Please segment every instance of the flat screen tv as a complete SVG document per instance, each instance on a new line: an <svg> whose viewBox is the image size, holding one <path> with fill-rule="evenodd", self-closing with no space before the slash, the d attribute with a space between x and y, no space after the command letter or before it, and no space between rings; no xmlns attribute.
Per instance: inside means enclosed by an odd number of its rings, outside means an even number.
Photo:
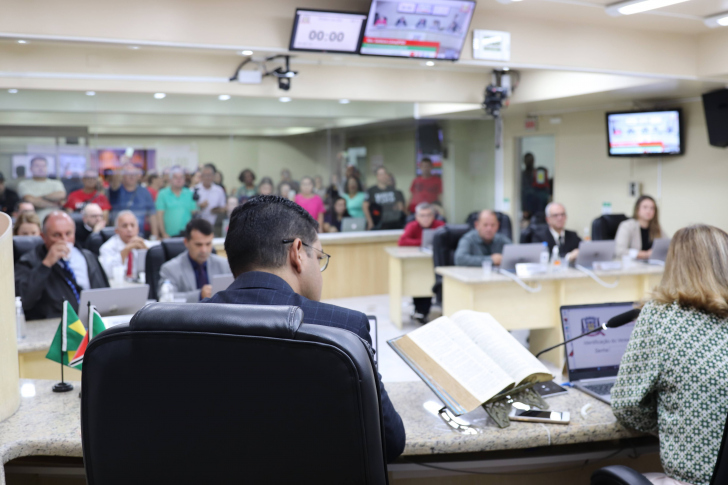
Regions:
<svg viewBox="0 0 728 485"><path fill-rule="evenodd" d="M684 139L681 109L669 109L667 110L655 110L635 112L617 112L607 113L608 149L608 155L614 157L656 157L682 155L684 151Z"/></svg>
<svg viewBox="0 0 728 485"><path fill-rule="evenodd" d="M382 0L373 0L370 9L360 50L361 55L422 58L452 60L458 60L467 35L475 7L475 1L455 0L432 0L421 2Z"/></svg>
<svg viewBox="0 0 728 485"><path fill-rule="evenodd" d="M296 51L342 53L356 54L359 50L363 30L367 17L365 13L358 13L316 10L312 9L297 9L294 21L289 50Z"/></svg>

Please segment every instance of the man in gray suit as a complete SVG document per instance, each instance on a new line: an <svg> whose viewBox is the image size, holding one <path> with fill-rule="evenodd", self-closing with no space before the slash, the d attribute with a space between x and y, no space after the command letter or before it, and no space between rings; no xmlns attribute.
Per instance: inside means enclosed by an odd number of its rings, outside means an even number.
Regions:
<svg viewBox="0 0 728 485"><path fill-rule="evenodd" d="M186 225L184 240L186 251L162 265L159 280L161 294L161 285L168 280L172 285L175 299L185 299L188 303L196 302L212 296L211 276L231 273L227 259L223 258L212 253L213 227L209 222L203 219L193 219Z"/></svg>

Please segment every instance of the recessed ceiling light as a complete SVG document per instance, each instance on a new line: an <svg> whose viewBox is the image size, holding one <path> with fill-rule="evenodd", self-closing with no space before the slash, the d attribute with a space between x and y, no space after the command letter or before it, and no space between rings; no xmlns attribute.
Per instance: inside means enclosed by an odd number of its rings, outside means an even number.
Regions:
<svg viewBox="0 0 728 485"><path fill-rule="evenodd" d="M226 94L222 94L218 96L218 98L219 100L224 101L231 99L231 96Z"/></svg>
<svg viewBox="0 0 728 485"><path fill-rule="evenodd" d="M503 67L502 70L506 72L510 70L510 68L508 67Z"/></svg>
<svg viewBox="0 0 728 485"><path fill-rule="evenodd" d="M166 97L166 94L164 93L155 93L154 96L155 99L162 99Z"/></svg>
<svg viewBox="0 0 728 485"><path fill-rule="evenodd" d="M128 47L130 48L128 49L135 50L139 50L140 48L139 46L133 45Z"/></svg>
<svg viewBox="0 0 728 485"><path fill-rule="evenodd" d="M283 103L287 103L293 100L289 97L284 97L286 96L278 98L280 99L278 100Z"/></svg>
<svg viewBox="0 0 728 485"><path fill-rule="evenodd" d="M246 56L251 56L255 53L251 50L243 50L242 52L241 50L241 55Z"/></svg>
<svg viewBox="0 0 728 485"><path fill-rule="evenodd" d="M712 28L724 26L728 26L728 11L723 13L719 14L705 18L704 21L705 25Z"/></svg>
<svg viewBox="0 0 728 485"><path fill-rule="evenodd" d="M10 88L12 89L8 89L8 93L13 94L14 94L18 93L18 89Z"/></svg>
<svg viewBox="0 0 728 485"><path fill-rule="evenodd" d="M339 102L341 104L349 104L350 102L350 100L346 99L340 99Z"/></svg>
<svg viewBox="0 0 728 485"><path fill-rule="evenodd" d="M626 15L630 15L644 12L684 2L688 0L628 0L606 6L605 9L608 14L612 16Z"/></svg>
<svg viewBox="0 0 728 485"><path fill-rule="evenodd" d="M29 43L25 40L21 40L23 39L19 40L16 42L19 44L25 44Z"/></svg>
<svg viewBox="0 0 728 485"><path fill-rule="evenodd" d="M85 94L88 96L95 96L96 94L96 92L94 91L87 91Z"/></svg>
<svg viewBox="0 0 728 485"><path fill-rule="evenodd" d="M436 64L432 61L427 61L425 64L426 66L431 67L435 65Z"/></svg>

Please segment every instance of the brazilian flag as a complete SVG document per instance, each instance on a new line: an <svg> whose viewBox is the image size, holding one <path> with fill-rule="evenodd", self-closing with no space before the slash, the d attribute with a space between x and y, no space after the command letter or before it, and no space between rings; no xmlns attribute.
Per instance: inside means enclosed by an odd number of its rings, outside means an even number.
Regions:
<svg viewBox="0 0 728 485"><path fill-rule="evenodd" d="M64 301L63 306L63 316L49 350L46 356L50 360L67 365L72 361L86 334L85 328L71 305L68 301Z"/></svg>

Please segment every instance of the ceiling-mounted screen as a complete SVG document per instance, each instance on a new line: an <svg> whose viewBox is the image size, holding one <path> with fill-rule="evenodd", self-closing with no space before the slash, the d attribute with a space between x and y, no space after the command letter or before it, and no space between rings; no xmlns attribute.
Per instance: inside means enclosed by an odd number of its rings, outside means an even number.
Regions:
<svg viewBox="0 0 728 485"><path fill-rule="evenodd" d="M607 113L608 145L608 156L621 157L664 156L680 155L684 153L682 117L682 113L680 109L635 112Z"/></svg>
<svg viewBox="0 0 728 485"><path fill-rule="evenodd" d="M290 42L289 51L302 51L344 53L356 54L359 49L363 28L367 18L366 14L316 10L308 9L297 9Z"/></svg>
<svg viewBox="0 0 728 485"><path fill-rule="evenodd" d="M467 35L475 6L475 1L443 0L432 0L425 2L415 2L383 0L372 0L360 51L364 55L407 57L458 60Z"/></svg>

